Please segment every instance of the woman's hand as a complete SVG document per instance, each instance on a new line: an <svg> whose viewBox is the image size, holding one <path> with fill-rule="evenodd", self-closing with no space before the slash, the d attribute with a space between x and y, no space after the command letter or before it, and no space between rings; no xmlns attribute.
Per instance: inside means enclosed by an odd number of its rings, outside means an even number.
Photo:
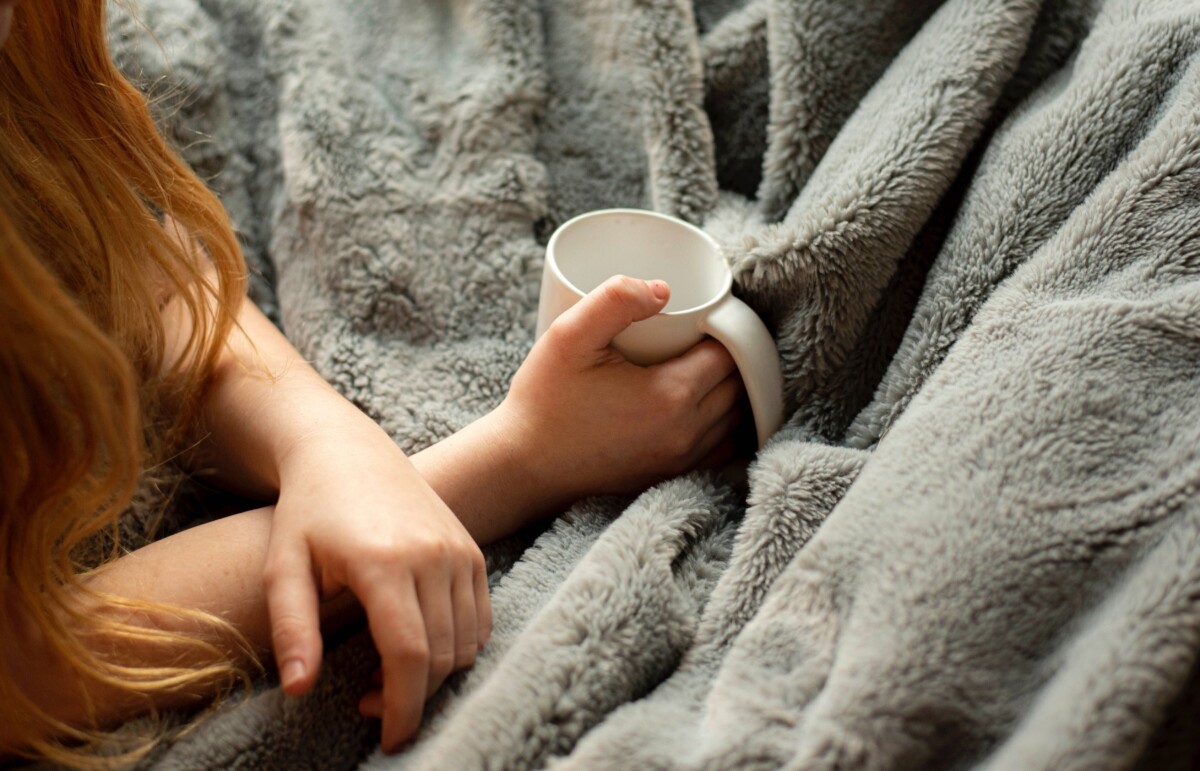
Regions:
<svg viewBox="0 0 1200 771"><path fill-rule="evenodd" d="M667 303L666 285L623 278L611 280L564 313L530 352L501 407L409 461L384 432L325 383L253 305L246 301L205 401L206 439L196 461L214 469L231 489L277 502L272 518L264 575L272 641L285 692L303 694L315 682L322 656L317 604L346 591L361 601L383 662L382 693L367 694L359 709L383 716L383 748L393 751L418 728L425 698L454 669L469 666L491 630L490 608L482 557L476 545L510 534L529 521L586 494L632 492L701 463L718 463L730 453L728 435L736 423L741 384L729 354L715 341L704 341L677 359L646 369L629 363L609 346L613 338L631 323L657 313ZM164 314L168 330L185 339L190 320L185 314Z"/></svg>
<svg viewBox="0 0 1200 771"><path fill-rule="evenodd" d="M667 304L666 285L619 277L607 282L562 315L531 351L500 408L409 460L380 428L327 384L248 299L236 310L237 321L203 399L203 432L190 459L233 491L277 505L239 516L231 525L195 528L117 562L110 590L134 597L145 596L220 613L259 646L269 632L285 692L303 694L316 681L322 654L319 607L332 622L355 598L363 605L382 663L382 691L365 695L359 710L383 717L383 748L393 751L417 730L425 699L451 671L470 665L490 634L491 616L484 564L478 546L514 532L530 520L586 494L635 492L660 479L728 456L742 388L730 355L715 341L704 341L677 359L649 368L633 366L611 348L611 340L631 323L654 315ZM188 306L170 298L162 310L168 363L187 353L193 323ZM159 578L168 565L177 570L178 581Z"/></svg>
<svg viewBox="0 0 1200 771"><path fill-rule="evenodd" d="M668 477L696 467L721 465L732 457L731 433L738 423L743 385L730 354L715 340L704 340L676 359L650 367L634 366L610 346L614 337L634 322L650 317L665 307L670 292L666 284L615 276L561 315L537 342L515 376L506 399L498 408L450 437L413 457L413 463L479 542L484 544L513 532L533 520L588 494L632 494Z"/></svg>
<svg viewBox="0 0 1200 771"><path fill-rule="evenodd" d="M213 470L230 490L275 503L262 575L273 649L284 691L293 695L305 693L316 680L323 652L317 607L333 598L335 606L355 597L365 609L372 636L382 659L383 691L367 699L372 713L383 717L383 747L393 751L418 728L426 696L454 669L469 666L490 632L490 607L482 554L463 526L382 429L336 392L300 356L292 346L248 300L238 310L239 327L231 335L204 401L206 434L193 462ZM179 350L192 322L185 309L170 303L163 314L171 351ZM237 604L251 606L255 598L247 593Z"/></svg>
<svg viewBox="0 0 1200 771"><path fill-rule="evenodd" d="M264 577L274 648L283 688L289 694L301 694L313 686L321 660L322 644L318 622L318 602L349 590L365 609L373 640L382 660L382 691L365 696L359 709L383 720L382 748L392 752L418 730L426 697L453 671L470 666L491 632L491 612L483 556L470 535L385 433L367 419L352 415L336 420L295 446L281 462L280 494L273 518Z"/></svg>
<svg viewBox="0 0 1200 771"><path fill-rule="evenodd" d="M731 432L738 423L743 384L731 356L721 344L708 338L677 358L648 368L632 364L610 346L614 337L632 323L653 316L665 306L670 295L668 285L620 276L608 280L553 322L518 371L495 418L507 424L516 455L527 460L531 473L550 489L560 488L567 499L589 494L637 492L662 479L702 465L711 466L727 461L732 453Z"/></svg>

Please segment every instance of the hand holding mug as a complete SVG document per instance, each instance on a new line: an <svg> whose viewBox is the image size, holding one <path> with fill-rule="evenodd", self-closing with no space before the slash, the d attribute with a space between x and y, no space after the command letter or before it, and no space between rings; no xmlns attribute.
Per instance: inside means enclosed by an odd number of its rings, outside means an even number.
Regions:
<svg viewBox="0 0 1200 771"><path fill-rule="evenodd" d="M592 494L636 493L657 482L696 467L716 467L733 457L732 432L739 420L743 388L732 358L722 345L709 339L664 363L646 367L633 364L612 348L612 339L632 324L655 315L668 303L669 289L665 284L619 276L608 279L557 318L536 344L514 377L507 397L492 418L503 422L499 432L506 457L522 459L522 477L538 487L539 497L549 504L564 503Z"/></svg>
<svg viewBox="0 0 1200 771"><path fill-rule="evenodd" d="M760 448L782 422L782 378L777 350L765 325L747 305L732 295L732 275L715 241L697 227L665 215L639 210L604 210L581 215L560 226L548 244L539 307L537 335L540 339L557 317L615 274L666 281L670 288L671 298L660 311L634 322L612 340L612 346L634 364L657 364L678 357L709 335L719 341L733 357L748 393Z"/></svg>

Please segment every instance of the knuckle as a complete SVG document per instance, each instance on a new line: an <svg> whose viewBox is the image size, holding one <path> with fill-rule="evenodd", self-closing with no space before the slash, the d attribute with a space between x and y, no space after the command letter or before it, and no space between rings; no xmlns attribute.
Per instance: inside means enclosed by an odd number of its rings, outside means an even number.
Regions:
<svg viewBox="0 0 1200 771"><path fill-rule="evenodd" d="M477 548L473 543L461 541L447 547L446 557L455 575L469 577L477 570Z"/></svg>
<svg viewBox="0 0 1200 771"><path fill-rule="evenodd" d="M431 560L443 560L448 556L449 546L445 540L430 536L413 535L402 540L384 541L375 544L361 555L362 562L386 568L395 568Z"/></svg>
<svg viewBox="0 0 1200 771"><path fill-rule="evenodd" d="M450 649L446 649L436 653L430 657L428 664L430 672L435 680L439 680L444 678L454 671L456 656L454 651Z"/></svg>
<svg viewBox="0 0 1200 771"><path fill-rule="evenodd" d="M424 565L467 565L474 569L483 569L483 555L472 540L452 537L414 536L402 542L376 544L361 552L352 570L362 575L376 575L380 572L394 572L400 568Z"/></svg>
<svg viewBox="0 0 1200 771"><path fill-rule="evenodd" d="M464 534L463 536L457 539L458 550L464 562L471 567L475 567L477 558L482 565L482 554L481 550L472 538Z"/></svg>
<svg viewBox="0 0 1200 771"><path fill-rule="evenodd" d="M459 645L456 651L454 659L454 666L459 669L471 667L476 662L477 646L474 641L469 641Z"/></svg>
<svg viewBox="0 0 1200 771"><path fill-rule="evenodd" d="M631 281L629 276L622 274L616 274L609 277L602 282L599 290L603 293L614 294L618 294L630 285Z"/></svg>
<svg viewBox="0 0 1200 771"><path fill-rule="evenodd" d="M667 449L670 456L678 461L689 454L695 443L695 440L690 432L677 432L670 437L667 444Z"/></svg>
<svg viewBox="0 0 1200 771"><path fill-rule="evenodd" d="M307 626L299 616L292 614L281 614L272 619L271 625L272 639L276 647L282 649L290 649L304 644L308 629Z"/></svg>
<svg viewBox="0 0 1200 771"><path fill-rule="evenodd" d="M391 567L401 562L403 558L402 546L389 540L377 540L361 548L358 553L358 558L355 562L359 567L376 566Z"/></svg>
<svg viewBox="0 0 1200 771"><path fill-rule="evenodd" d="M626 275L619 275L614 278L614 283L623 297L635 296L641 293L646 283Z"/></svg>
<svg viewBox="0 0 1200 771"><path fill-rule="evenodd" d="M693 396L692 391L688 384L677 379L665 379L660 387L660 398L665 408L671 412L676 412L686 408L692 401Z"/></svg>
<svg viewBox="0 0 1200 771"><path fill-rule="evenodd" d="M570 317L565 314L555 319L547 329L542 338L546 347L554 351L560 351L568 349L572 346L575 334L575 329L571 322Z"/></svg>
<svg viewBox="0 0 1200 771"><path fill-rule="evenodd" d="M386 646L386 650L380 651L383 656L403 663L410 666L427 666L430 659L430 651L427 641L414 637L396 641Z"/></svg>
<svg viewBox="0 0 1200 771"><path fill-rule="evenodd" d="M637 297L639 281L623 274L609 278L602 286L600 292L603 299L615 305L627 306Z"/></svg>
<svg viewBox="0 0 1200 771"><path fill-rule="evenodd" d="M396 547L397 552L415 554L429 554L436 553L444 546L445 538L440 537L437 533L426 531L410 534L397 542Z"/></svg>
<svg viewBox="0 0 1200 771"><path fill-rule="evenodd" d="M426 560L432 561L440 565L452 564L465 556L458 545L448 539L429 539L421 542L419 549L420 556Z"/></svg>

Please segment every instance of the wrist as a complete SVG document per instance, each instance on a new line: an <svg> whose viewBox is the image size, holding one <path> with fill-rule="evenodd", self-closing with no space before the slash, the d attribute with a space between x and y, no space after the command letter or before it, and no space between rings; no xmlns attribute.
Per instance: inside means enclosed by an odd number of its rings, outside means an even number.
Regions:
<svg viewBox="0 0 1200 771"><path fill-rule="evenodd" d="M324 473L343 467L356 477L380 463L389 464L398 474L410 467L404 454L381 427L352 404L331 390L324 398L307 402L307 411L313 416L306 428L281 441L276 451L273 465L279 486L310 478L316 469Z"/></svg>
<svg viewBox="0 0 1200 771"><path fill-rule="evenodd" d="M555 474L552 453L548 451L535 424L517 410L506 400L478 422L484 440L490 447L491 460L496 475L506 487L512 488L523 509L529 512L531 520L553 508L570 495L562 475Z"/></svg>
<svg viewBox="0 0 1200 771"><path fill-rule="evenodd" d="M448 438L413 456L412 464L457 516L478 543L485 544L507 535L551 512L559 503L570 499L548 467L545 449L538 441L536 429L508 406L502 405Z"/></svg>
<svg viewBox="0 0 1200 771"><path fill-rule="evenodd" d="M407 457L384 431L374 424L362 425L352 422L346 424L328 425L297 440L289 451L280 458L277 468L281 484L311 476L315 469L346 469L355 477L382 464L392 468L399 461L407 465Z"/></svg>

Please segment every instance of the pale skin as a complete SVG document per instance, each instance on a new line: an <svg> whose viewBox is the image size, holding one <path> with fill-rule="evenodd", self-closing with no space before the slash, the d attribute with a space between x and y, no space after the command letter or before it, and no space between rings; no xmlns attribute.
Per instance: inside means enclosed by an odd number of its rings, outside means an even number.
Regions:
<svg viewBox="0 0 1200 771"><path fill-rule="evenodd" d="M268 495L277 490L277 503L182 532L129 554L93 580L93 587L114 594L206 610L232 622L260 652L273 651L285 693L298 696L310 690L318 674L322 652L321 625L346 621L346 606L361 605L382 661L382 689L364 696L359 710L383 721L382 747L397 750L418 728L424 701L452 671L470 666L490 633L491 617L480 546L590 493L635 493L661 478L727 459L743 388L725 348L709 339L673 361L647 369L630 364L609 346L616 332L664 307L667 287L623 277L611 280L563 315L529 353L501 406L447 439L408 459L381 429L328 386L250 302L244 302L226 360L206 402L210 451L226 483L238 490ZM83 684L29 632L4 645L7 660L20 663L31 693L51 712L70 721L80 720L80 689L86 688L102 707L96 717L103 723L115 723L147 708L145 701L117 698L100 686ZM154 698L161 707L190 703L205 694L177 693ZM165 316L177 331L187 326L172 304ZM170 619L148 618L143 623L184 630ZM263 378L259 354L280 378ZM16 749L2 726L0 748ZM159 649L145 659L174 655Z"/></svg>
<svg viewBox="0 0 1200 771"><path fill-rule="evenodd" d="M728 459L743 386L727 351L709 339L678 358L646 369L629 363L609 345L622 329L663 309L670 292L667 285L617 276L561 316L529 353L500 406L447 439L408 459L382 429L331 388L251 302L244 300L203 407L206 437L198 459L224 486L274 504L187 530L127 555L90 580L92 588L118 595L204 610L232 622L258 651L276 662L284 692L297 697L313 688L322 660L322 630L364 613L382 663L381 689L363 696L360 711L382 720L382 748L394 752L417 730L425 700L451 672L470 666L491 632L491 609L480 547L591 493L636 493L657 481L698 466L714 466ZM31 698L68 723L82 721L81 692L86 691L98 703L97 722L111 725L148 708L146 700L125 698L95 683L84 683L39 640L37 630L19 622L21 611L7 608L11 630L0 639L0 652ZM190 321L180 302L164 307L169 353L189 334ZM177 652L128 647L126 656L141 663L174 662ZM173 693L153 697L159 707L192 703L206 693ZM142 616L134 622L186 631L187 625L166 617ZM0 46L11 22L13 0L0 0ZM12 727L0 725L0 755L18 749Z"/></svg>
<svg viewBox="0 0 1200 771"><path fill-rule="evenodd" d="M367 696L362 710L382 717L384 749L396 749L419 725L423 701L451 671L470 666L490 631L490 610L480 545L511 533L562 504L592 493L630 493L702 463L713 464L727 456L742 389L731 358L716 341L704 342L680 358L653 368L634 367L609 347L613 337L631 323L654 314L666 304L667 286L618 277L587 297L557 321L528 355L501 406L446 440L408 460L380 428L332 390L248 301L240 322L279 378L275 383L246 374L250 348L233 345L242 355L210 395L206 411L222 470L243 489L278 489L262 570L273 648L285 692L300 695L312 686L320 663L319 602L348 588L363 606L383 663L383 696ZM288 673L292 661L300 662L301 672Z"/></svg>

